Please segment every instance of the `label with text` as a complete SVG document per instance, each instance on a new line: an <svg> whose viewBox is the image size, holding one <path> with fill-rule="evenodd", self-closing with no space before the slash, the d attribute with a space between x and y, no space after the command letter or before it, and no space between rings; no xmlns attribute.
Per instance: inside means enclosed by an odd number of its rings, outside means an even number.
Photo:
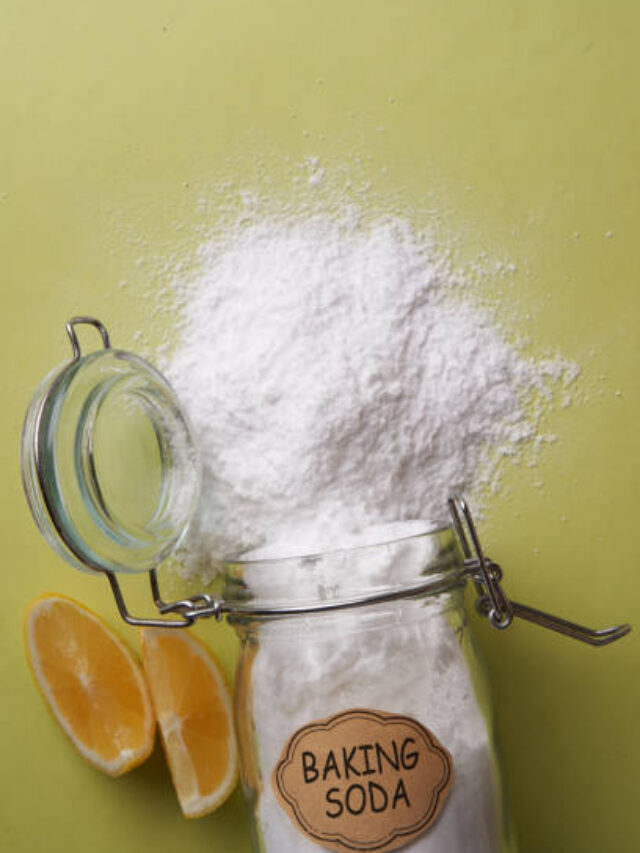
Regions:
<svg viewBox="0 0 640 853"><path fill-rule="evenodd" d="M369 709L351 709L325 719L313 721L296 731L287 742L272 777L276 796L294 824L311 839L326 848L341 851L374 851L381 853L398 849L429 829L441 812L453 782L453 763L450 753L426 727L410 717Z"/></svg>

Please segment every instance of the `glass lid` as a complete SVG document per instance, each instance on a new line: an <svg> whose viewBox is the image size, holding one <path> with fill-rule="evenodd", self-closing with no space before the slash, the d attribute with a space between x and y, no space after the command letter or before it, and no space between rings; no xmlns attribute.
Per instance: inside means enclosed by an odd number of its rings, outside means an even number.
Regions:
<svg viewBox="0 0 640 853"><path fill-rule="evenodd" d="M79 568L95 571L147 572L172 553L184 536L198 500L201 467L190 427L170 384L151 364L128 352L112 349L106 329L96 319L83 317L71 320L66 326L73 348L73 359L46 377L33 398L26 415L22 439L22 475L30 510L46 539L60 555ZM81 323L93 325L102 335L103 348L82 357L74 327Z"/></svg>

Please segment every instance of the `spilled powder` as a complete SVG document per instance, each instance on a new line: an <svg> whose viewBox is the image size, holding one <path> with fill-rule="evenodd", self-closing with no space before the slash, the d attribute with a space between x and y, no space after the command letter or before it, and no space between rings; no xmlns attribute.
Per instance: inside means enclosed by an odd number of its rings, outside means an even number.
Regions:
<svg viewBox="0 0 640 853"><path fill-rule="evenodd" d="M185 547L189 570L210 575L210 558L269 544L278 555L321 549L369 525L415 519L439 520L445 515L447 497L454 492L481 494L497 487L501 460L548 440L539 433L540 416L558 394L565 404L578 368L561 358L532 359L519 349L475 298L474 277L455 267L449 254L402 217L383 215L366 220L352 208L343 214L287 212L243 219L200 245L194 272L173 282L180 342L164 367L193 423L204 461L204 489L199 512Z"/></svg>

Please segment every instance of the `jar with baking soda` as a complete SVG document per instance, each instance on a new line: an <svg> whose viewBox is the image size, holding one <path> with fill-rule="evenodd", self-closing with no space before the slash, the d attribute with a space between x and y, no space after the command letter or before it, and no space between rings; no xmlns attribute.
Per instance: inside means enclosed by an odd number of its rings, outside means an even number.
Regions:
<svg viewBox="0 0 640 853"><path fill-rule="evenodd" d="M236 684L237 715L244 784L253 813L256 851L354 850L494 853L514 850L493 741L490 708L483 673L473 645L463 599L468 570L453 527L409 522L370 530L361 537L361 544L320 554L282 558L255 556L225 565L226 601L243 612L228 615L243 642Z"/></svg>
<svg viewBox="0 0 640 853"><path fill-rule="evenodd" d="M219 598L203 592L172 602L162 597L155 567L180 546L199 499L200 463L188 421L167 381L150 364L129 353L113 349L106 329L96 318L74 317L67 325L73 357L43 380L27 412L22 439L22 478L32 514L46 539L69 563L108 580L120 615L128 624L183 629L204 618L227 619L242 640L236 680L235 717L242 763L242 780L252 822L256 853L311 853L315 850L441 853L509 853L516 850L496 757L489 699L465 609L465 587L474 586L476 608L496 628L505 630L516 616L594 645L608 644L630 632L628 624L596 631L510 600L503 590L501 568L484 554L468 505L458 496L449 500L440 522L406 521L369 529L347 542L335 542L323 553L272 552L267 548L232 559L219 558L222 586ZM119 578L125 572L147 572L155 615L134 617L127 606ZM101 335L102 348L83 356L75 329L88 324Z"/></svg>

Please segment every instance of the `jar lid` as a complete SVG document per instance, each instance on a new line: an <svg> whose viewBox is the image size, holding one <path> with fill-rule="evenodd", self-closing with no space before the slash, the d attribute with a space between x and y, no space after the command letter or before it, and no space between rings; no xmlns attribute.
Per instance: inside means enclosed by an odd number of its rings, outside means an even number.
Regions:
<svg viewBox="0 0 640 853"><path fill-rule="evenodd" d="M112 349L105 326L91 317L76 317L66 325L73 351L73 359L47 376L34 395L25 418L22 439L22 466L23 482L31 512L48 543L69 562L82 570L135 572L151 570L176 549L185 534L198 500L201 475L200 463L189 423L169 382L148 362L126 351ZM81 323L98 329L104 347L83 357L74 328Z"/></svg>

